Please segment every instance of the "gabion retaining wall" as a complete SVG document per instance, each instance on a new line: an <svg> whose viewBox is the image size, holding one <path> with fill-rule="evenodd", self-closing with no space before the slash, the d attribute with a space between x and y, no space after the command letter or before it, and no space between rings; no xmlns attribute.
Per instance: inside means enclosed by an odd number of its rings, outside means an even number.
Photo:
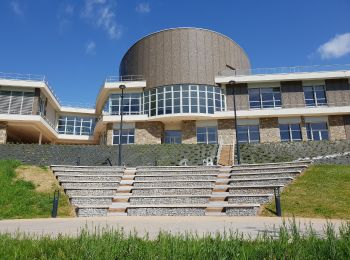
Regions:
<svg viewBox="0 0 350 260"><path fill-rule="evenodd" d="M339 141L310 141L306 142L274 143L245 144L241 145L241 157L242 163L256 163L279 162L291 161L303 158L309 158L348 152L350 151L350 140L343 140ZM350 154L345 156L340 156L332 158L322 159L318 159L314 162L319 163L342 164L350 164Z"/></svg>
<svg viewBox="0 0 350 260"><path fill-rule="evenodd" d="M118 146L92 145L49 145L27 144L0 144L0 160L9 159L13 159L18 160L24 163L35 165L59 165L63 164L70 165L75 165L79 156L80 164L89 166L96 165L105 164L108 157L115 166L118 156ZM205 158L209 157L216 158L218 145L207 145L201 144L199 145L185 144L176 145L162 144L160 145L123 145L122 161L129 167L143 166L162 165L166 166L177 165L184 158L188 159L188 165L200 165Z"/></svg>

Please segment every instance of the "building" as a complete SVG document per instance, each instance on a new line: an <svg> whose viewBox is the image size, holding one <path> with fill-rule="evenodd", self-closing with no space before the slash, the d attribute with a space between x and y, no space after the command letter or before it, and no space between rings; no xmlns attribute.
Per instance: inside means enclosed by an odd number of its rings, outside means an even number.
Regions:
<svg viewBox="0 0 350 260"><path fill-rule="evenodd" d="M321 140L335 140L350 139L350 66L321 66L251 70L248 56L238 44L224 35L208 30L192 28L176 28L153 33L136 42L127 52L121 61L119 76L108 77L100 89L94 108L85 108L62 106L43 76L0 74L0 143L12 142L29 143L72 144L102 144L111 145L119 143L119 132L121 94L120 85L126 85L124 100L124 124L121 141L125 144L140 144L183 143L187 144L206 143L217 143L225 145L233 145L236 139L233 106L233 93L236 98L238 137L239 143Z"/></svg>

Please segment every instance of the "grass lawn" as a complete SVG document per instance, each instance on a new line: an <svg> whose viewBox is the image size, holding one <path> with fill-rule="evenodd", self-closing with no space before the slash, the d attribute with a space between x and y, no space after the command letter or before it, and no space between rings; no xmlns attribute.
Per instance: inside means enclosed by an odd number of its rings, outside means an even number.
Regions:
<svg viewBox="0 0 350 260"><path fill-rule="evenodd" d="M50 217L51 215L53 193L55 189L60 189L58 183L52 173L47 168L23 165L16 161L0 161L0 219L29 218ZM67 216L74 216L74 209L70 206L68 198L61 189L58 216L62 217Z"/></svg>
<svg viewBox="0 0 350 260"><path fill-rule="evenodd" d="M350 166L330 165L313 165L284 190L281 195L282 216L314 217L350 219ZM275 206L274 202L267 205L261 215L270 216L274 216Z"/></svg>
<svg viewBox="0 0 350 260"><path fill-rule="evenodd" d="M0 235L0 259L7 259L174 259L178 260L183 259L295 259L350 259L350 224L343 225L337 233L331 226L326 227L326 235L321 237L310 231L305 234L301 234L295 225L291 224L281 228L277 238L272 237L266 233L255 239L244 239L241 235L234 233L223 236L212 236L200 237L193 235L178 235L160 234L156 239L140 238L134 235L127 235L121 231L109 231L91 234L83 232L77 237L69 237L61 236L57 238L43 237L29 237L25 235L18 235L14 237L6 234Z"/></svg>

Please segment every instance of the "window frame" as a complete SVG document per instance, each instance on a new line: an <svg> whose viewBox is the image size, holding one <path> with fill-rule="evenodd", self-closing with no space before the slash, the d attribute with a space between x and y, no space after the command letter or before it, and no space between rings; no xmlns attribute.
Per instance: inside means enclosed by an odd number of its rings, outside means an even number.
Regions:
<svg viewBox="0 0 350 260"><path fill-rule="evenodd" d="M328 101L327 96L326 85L324 84L322 85L309 85L303 86L304 100L306 108L307 107L315 107L328 106ZM318 87L322 87L323 89L325 103L320 103L317 96L317 92L320 92L314 89ZM311 88L312 91L308 91L308 92L312 92L312 99L308 98L307 99L305 93L306 91L304 90L308 88ZM312 100L313 102L313 104L308 104L307 102L308 100Z"/></svg>
<svg viewBox="0 0 350 260"><path fill-rule="evenodd" d="M217 144L218 142L218 127L216 126L197 126L196 129L196 136L197 144ZM214 134L215 138L215 140L211 141L209 140L209 136ZM204 139L204 141L199 141L198 135L203 135ZM213 130L215 131L212 131Z"/></svg>
<svg viewBox="0 0 350 260"><path fill-rule="evenodd" d="M239 125L237 126L238 142L239 144L250 143L260 143L260 126L258 125L253 124L251 125ZM245 141L239 140L239 134L241 133L246 134L247 138L247 141L243 140ZM251 138L252 134L253 133L258 133L258 139L253 139ZM247 127L247 132L240 131L240 128L244 128L242 127ZM251 127L256 127L257 129L257 131L252 131Z"/></svg>
<svg viewBox="0 0 350 260"><path fill-rule="evenodd" d="M259 109L277 109L282 108L282 96L281 89L280 85L275 87L256 87L248 88L248 95L249 109L254 109L252 110ZM272 100L265 100L263 99L263 95L265 90L271 90L272 97ZM252 101L251 98L250 92L252 92L253 91L258 91L259 99L258 101ZM273 104L272 106L268 107L264 107L264 103L266 103L267 102L272 102ZM250 104L253 102L257 103L260 105L255 107L254 107ZM278 100L275 95L279 95L280 97ZM278 91L275 90L278 89Z"/></svg>
<svg viewBox="0 0 350 260"><path fill-rule="evenodd" d="M302 141L303 139L302 135L302 131L301 124L299 123L285 123L283 124L279 124L280 136L281 142L293 142ZM295 139L293 136L293 132L299 132L300 135L300 139ZM287 133L288 133L288 141L287 139L283 139L282 134L282 132ZM298 131L292 129L292 125L297 125L299 127ZM288 127L287 131L281 129L281 126L288 126Z"/></svg>

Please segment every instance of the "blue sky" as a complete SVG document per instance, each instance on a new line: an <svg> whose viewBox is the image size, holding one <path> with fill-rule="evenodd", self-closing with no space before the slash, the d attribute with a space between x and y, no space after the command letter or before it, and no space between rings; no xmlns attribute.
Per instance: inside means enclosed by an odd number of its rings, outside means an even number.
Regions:
<svg viewBox="0 0 350 260"><path fill-rule="evenodd" d="M175 27L200 27L214 30L229 36L245 49L251 61L253 68L321 64L341 64L350 63L350 0L230 0L202 1L192 0L160 1L112 0L37 0L33 1L17 0L1 0L0 5L0 72L9 72L45 74L60 100L93 104L98 91L106 76L117 74L120 60L128 48L136 41L145 35L158 30Z"/></svg>

